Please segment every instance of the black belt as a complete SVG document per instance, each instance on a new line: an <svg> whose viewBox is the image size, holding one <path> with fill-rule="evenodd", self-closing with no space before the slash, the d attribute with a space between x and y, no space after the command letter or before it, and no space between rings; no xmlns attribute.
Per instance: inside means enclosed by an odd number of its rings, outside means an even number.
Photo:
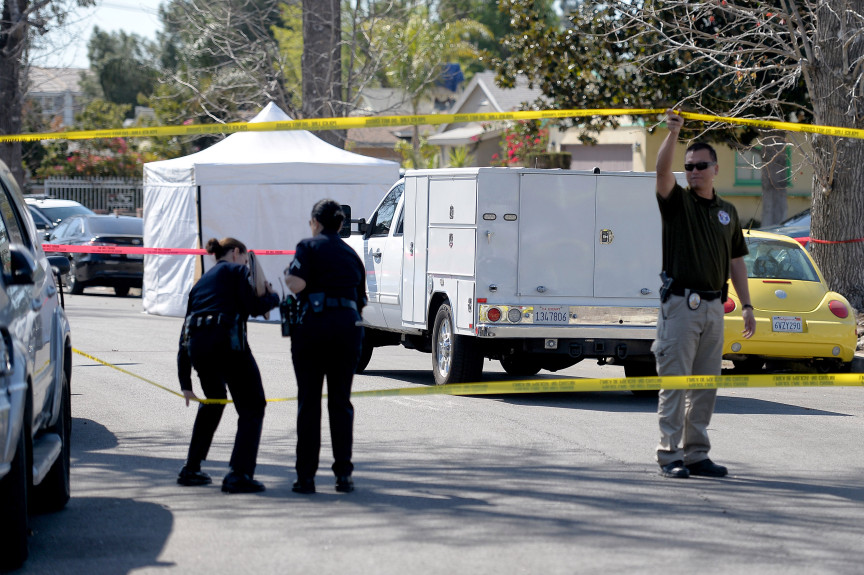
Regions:
<svg viewBox="0 0 864 575"><path fill-rule="evenodd" d="M342 297L337 298L333 297L329 297L325 299L325 307L345 307L350 308L357 311L357 305L355 301L351 299Z"/></svg>
<svg viewBox="0 0 864 575"><path fill-rule="evenodd" d="M707 291L690 289L682 287L677 287L673 285L668 292L673 295L684 296L689 293L698 293L702 300L709 301L720 298L722 295L722 291Z"/></svg>
<svg viewBox="0 0 864 575"><path fill-rule="evenodd" d="M223 327L233 327L236 323L236 317L221 313L212 313L210 314L193 315L187 320L190 328Z"/></svg>

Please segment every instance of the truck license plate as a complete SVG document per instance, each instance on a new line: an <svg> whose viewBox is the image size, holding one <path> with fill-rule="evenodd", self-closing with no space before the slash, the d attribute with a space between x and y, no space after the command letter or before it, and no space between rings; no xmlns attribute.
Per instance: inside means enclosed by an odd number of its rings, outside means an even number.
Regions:
<svg viewBox="0 0 864 575"><path fill-rule="evenodd" d="M569 308L566 306L535 306L535 314L534 323L547 324L568 324Z"/></svg>
<svg viewBox="0 0 864 575"><path fill-rule="evenodd" d="M772 331L777 332L788 332L799 333L803 332L803 323L801 317L781 316L773 316L772 321Z"/></svg>

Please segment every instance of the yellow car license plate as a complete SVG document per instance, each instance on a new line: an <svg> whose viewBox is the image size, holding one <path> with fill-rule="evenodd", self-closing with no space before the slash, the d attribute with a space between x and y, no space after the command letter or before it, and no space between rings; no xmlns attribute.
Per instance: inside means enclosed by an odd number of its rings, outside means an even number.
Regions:
<svg viewBox="0 0 864 575"><path fill-rule="evenodd" d="M799 333L803 332L803 323L801 317L787 316L772 316L772 331L777 332L784 332Z"/></svg>

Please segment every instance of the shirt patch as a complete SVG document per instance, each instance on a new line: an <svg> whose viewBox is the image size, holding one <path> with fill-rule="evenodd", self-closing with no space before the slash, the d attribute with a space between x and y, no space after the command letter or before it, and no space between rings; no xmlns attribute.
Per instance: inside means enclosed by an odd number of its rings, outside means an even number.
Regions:
<svg viewBox="0 0 864 575"><path fill-rule="evenodd" d="M730 223L731 219L729 215L726 211L722 210L721 209L718 213L718 218L719 222L723 225L727 225Z"/></svg>

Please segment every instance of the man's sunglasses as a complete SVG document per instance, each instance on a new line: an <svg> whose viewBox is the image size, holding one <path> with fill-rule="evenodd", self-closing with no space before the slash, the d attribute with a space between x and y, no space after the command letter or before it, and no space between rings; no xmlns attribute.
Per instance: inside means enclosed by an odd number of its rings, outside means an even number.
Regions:
<svg viewBox="0 0 864 575"><path fill-rule="evenodd" d="M709 162L701 162L693 164L691 163L685 163L684 166L685 171L689 172L695 169L699 171L703 171L710 167L714 166L718 163L715 161L711 161Z"/></svg>

